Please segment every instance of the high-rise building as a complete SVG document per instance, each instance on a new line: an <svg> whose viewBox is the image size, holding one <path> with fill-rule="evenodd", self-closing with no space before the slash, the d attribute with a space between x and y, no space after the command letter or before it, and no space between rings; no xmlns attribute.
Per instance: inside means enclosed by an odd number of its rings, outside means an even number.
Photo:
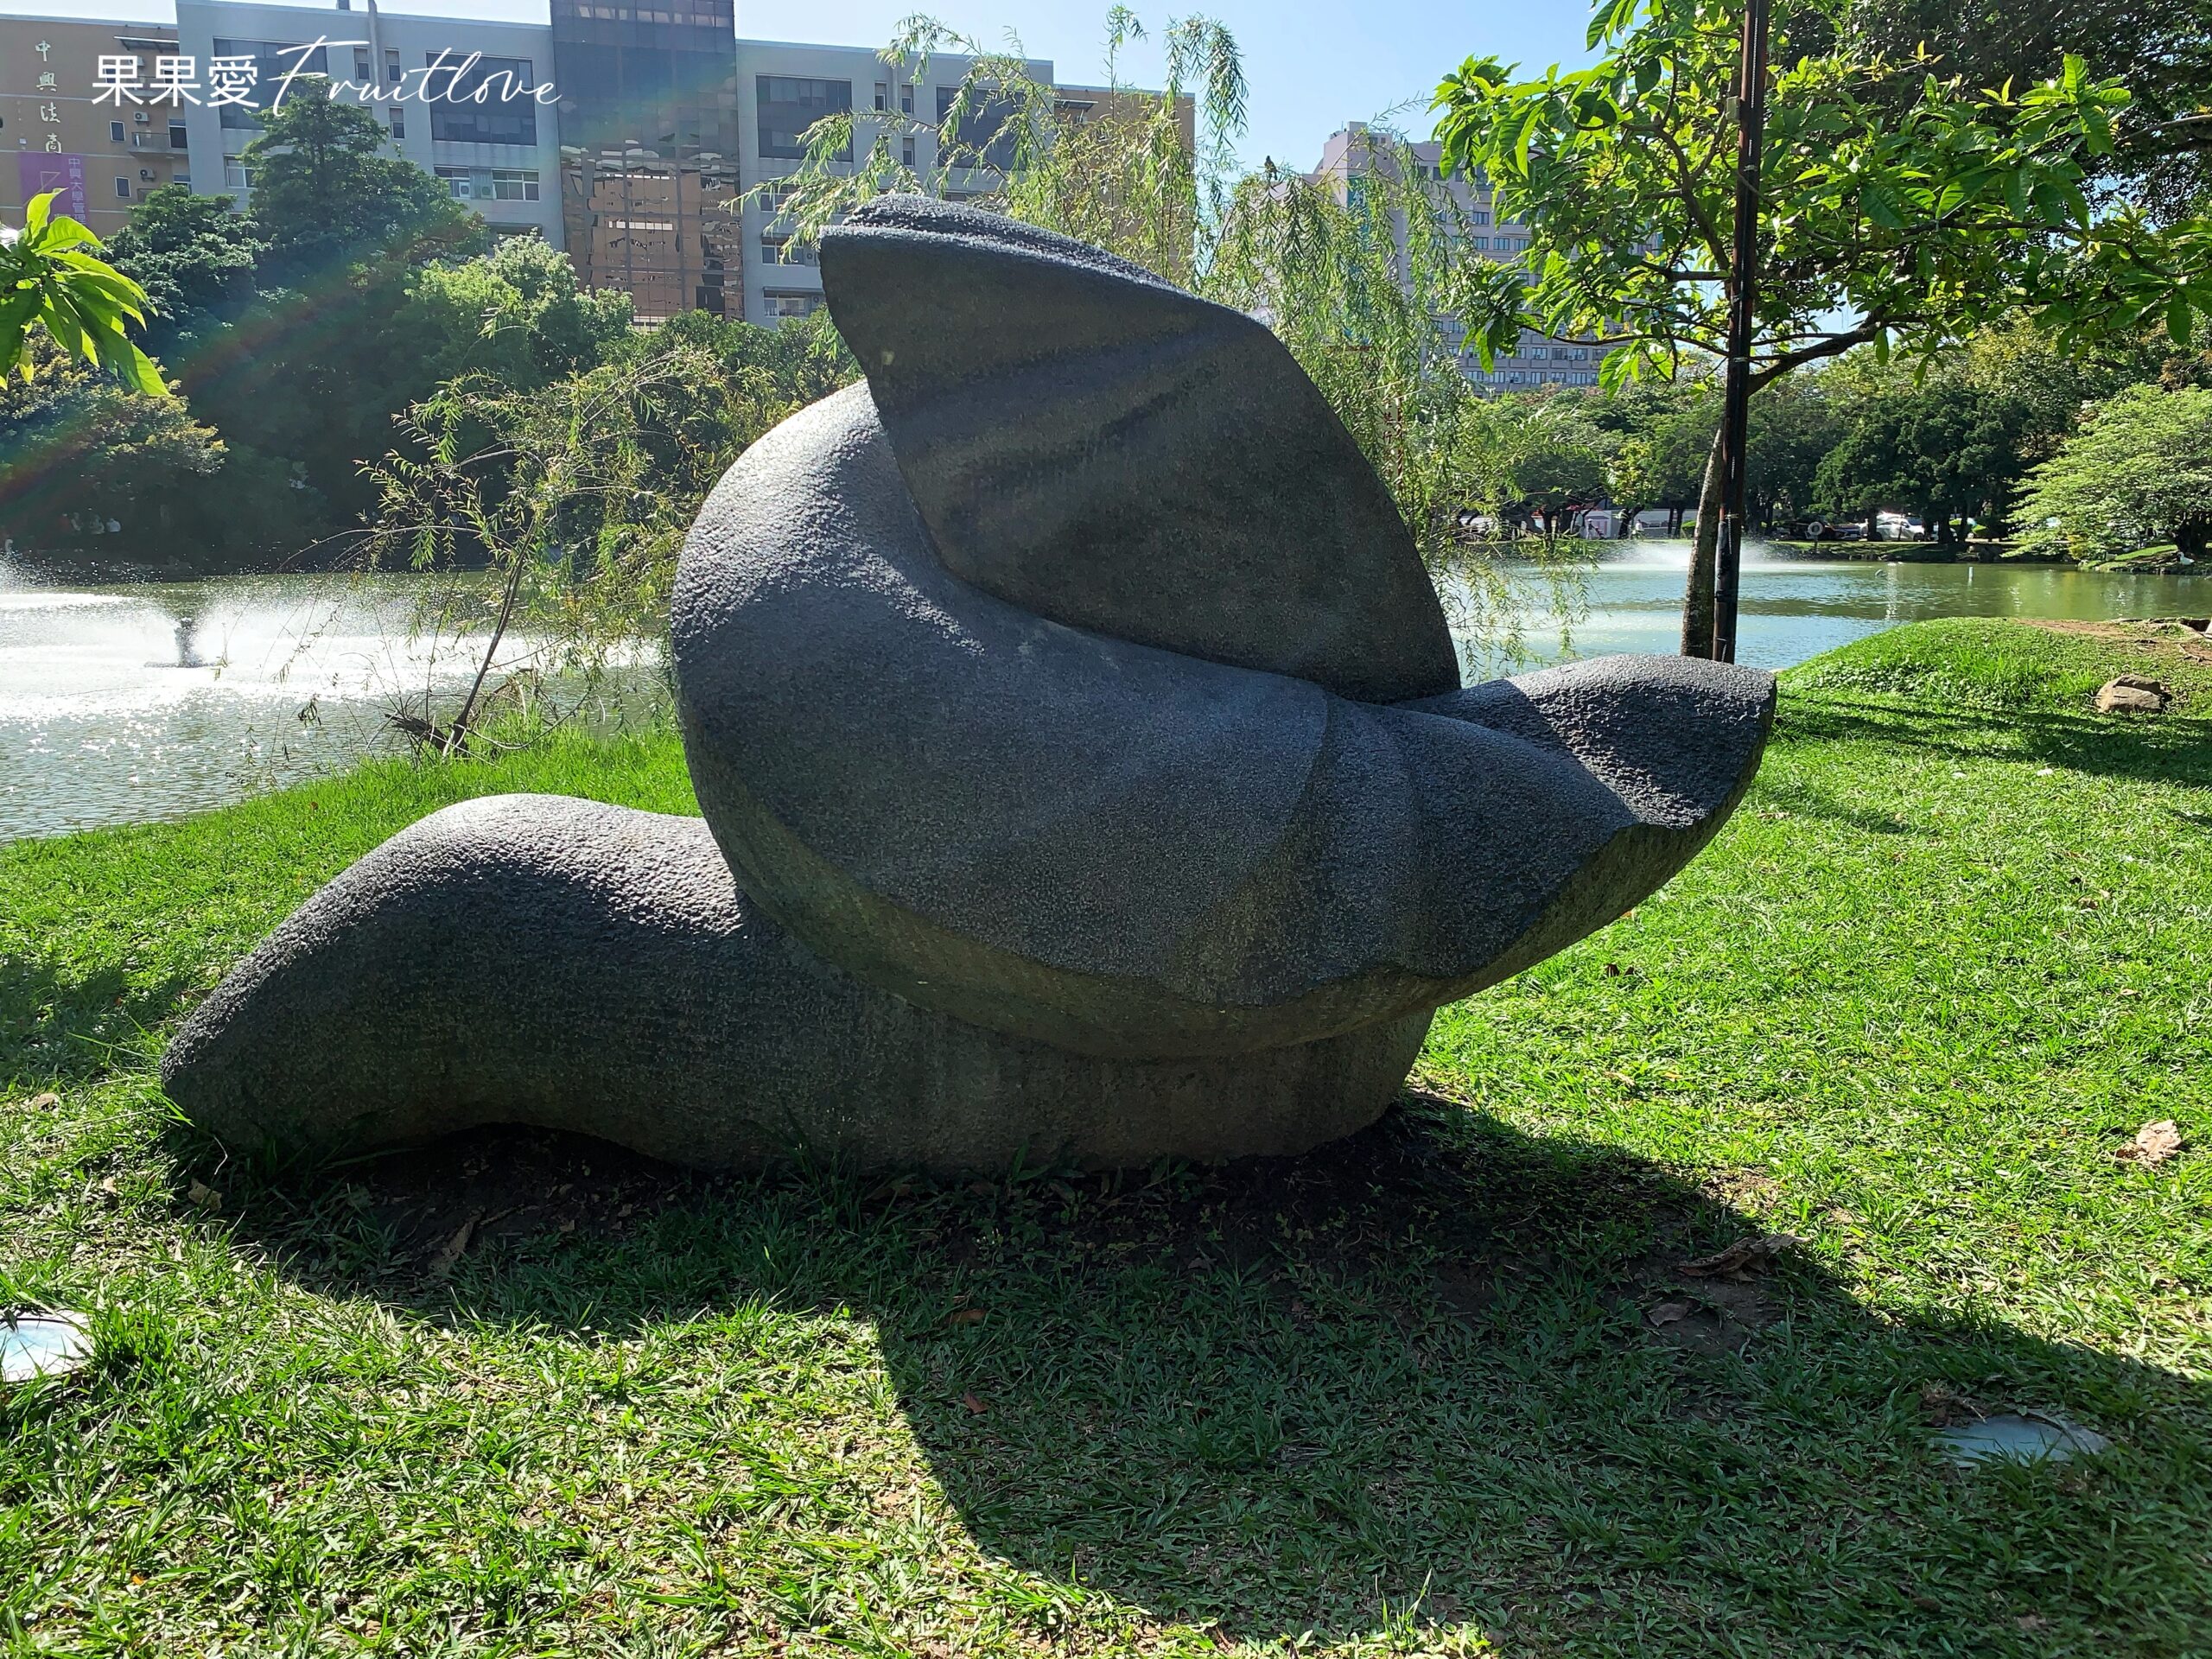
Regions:
<svg viewBox="0 0 2212 1659"><path fill-rule="evenodd" d="M164 183L192 181L185 128L170 102L155 102L156 60L177 53L175 29L164 25L27 16L0 16L0 146L15 153L12 163L0 163L0 211L16 222L29 199L58 190L58 208L104 238L122 226L134 204ZM103 92L103 62L111 90Z"/></svg>
<svg viewBox="0 0 2212 1659"><path fill-rule="evenodd" d="M730 207L741 188L735 37L732 0L670 0L652 7L552 0L551 16L563 149L561 201L569 253L585 285L627 292L640 321L660 322L685 309L742 315L732 291L741 280L741 227Z"/></svg>
<svg viewBox="0 0 2212 1659"><path fill-rule="evenodd" d="M242 0L175 0L178 22L173 50L190 63L198 98L182 114L196 189L227 191L242 205L251 198L251 170L241 159L290 69L340 82L340 96L366 104L387 130L392 151L429 171L500 233L534 232L557 247L562 242L557 120L551 103L519 93L553 80L553 35L545 26L321 6L248 3ZM219 83L238 91L249 79L238 67L250 60L253 69L245 99L232 101L214 90Z"/></svg>
<svg viewBox="0 0 2212 1659"><path fill-rule="evenodd" d="M1384 142L1363 123L1350 123L1326 140L1319 164L1308 177L1332 188L1340 203L1354 200L1366 179L1399 165L1398 156L1407 153L1423 180L1449 192L1469 230L1462 246L1465 251L1497 263L1510 263L1529 252L1531 233L1524 223L1496 220L1494 195L1486 178L1442 177L1440 143ZM1497 358L1486 371L1471 348L1459 352L1461 367L1472 382L1489 389L1514 390L1544 385L1594 385L1606 347L1584 340L1559 340L1525 331L1511 353Z"/></svg>

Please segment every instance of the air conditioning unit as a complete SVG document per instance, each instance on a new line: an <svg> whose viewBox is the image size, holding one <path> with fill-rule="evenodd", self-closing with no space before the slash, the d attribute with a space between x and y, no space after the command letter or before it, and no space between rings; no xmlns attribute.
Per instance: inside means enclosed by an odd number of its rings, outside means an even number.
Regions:
<svg viewBox="0 0 2212 1659"><path fill-rule="evenodd" d="M152 169L141 168L138 177L143 181L152 181L156 176Z"/></svg>
<svg viewBox="0 0 2212 1659"><path fill-rule="evenodd" d="M134 122L138 124L148 124L150 121L150 114L145 111L141 110L134 112Z"/></svg>

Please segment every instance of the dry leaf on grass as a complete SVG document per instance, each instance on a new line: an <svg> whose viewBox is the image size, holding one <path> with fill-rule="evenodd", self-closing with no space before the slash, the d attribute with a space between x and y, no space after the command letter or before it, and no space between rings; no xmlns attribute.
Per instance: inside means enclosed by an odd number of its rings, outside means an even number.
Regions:
<svg viewBox="0 0 2212 1659"><path fill-rule="evenodd" d="M1658 1305L1649 1311L1646 1316L1648 1323L1656 1329L1676 1323L1688 1317L1692 1310L1688 1303L1678 1301L1669 1301Z"/></svg>
<svg viewBox="0 0 2212 1659"><path fill-rule="evenodd" d="M188 1201L194 1207L212 1211L220 1210L223 1201L222 1193L195 1179L191 1182L188 1193Z"/></svg>
<svg viewBox="0 0 2212 1659"><path fill-rule="evenodd" d="M432 1278L442 1278L450 1273L466 1250L479 1223L479 1217L472 1214L432 1257L427 1268Z"/></svg>
<svg viewBox="0 0 2212 1659"><path fill-rule="evenodd" d="M986 1318L985 1310L976 1307L967 1307L956 1310L948 1316L947 1323L952 1325L970 1325L982 1322Z"/></svg>
<svg viewBox="0 0 2212 1659"><path fill-rule="evenodd" d="M988 1408L971 1391L963 1393L962 1399L963 1403L970 1414L978 1415L985 1414Z"/></svg>
<svg viewBox="0 0 2212 1659"><path fill-rule="evenodd" d="M1677 1271L1685 1276L1742 1279L1770 1265L1785 1249L1802 1244L1804 1241L1791 1234L1778 1232L1741 1241L1713 1255L1679 1263Z"/></svg>
<svg viewBox="0 0 2212 1659"><path fill-rule="evenodd" d="M2163 1163L2177 1155L2183 1147L2183 1140L2176 1122L2171 1120L2161 1120L2144 1124L2129 1142L2113 1149L2110 1155L2116 1160L2153 1166Z"/></svg>
<svg viewBox="0 0 2212 1659"><path fill-rule="evenodd" d="M27 1103L31 1109L42 1109L58 1106L60 1103L60 1097L57 1092L47 1091L33 1096Z"/></svg>

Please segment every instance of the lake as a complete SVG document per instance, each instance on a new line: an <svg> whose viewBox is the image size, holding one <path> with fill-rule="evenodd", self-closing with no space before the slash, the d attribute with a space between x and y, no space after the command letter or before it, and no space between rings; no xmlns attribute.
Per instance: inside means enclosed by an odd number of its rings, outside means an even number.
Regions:
<svg viewBox="0 0 2212 1659"><path fill-rule="evenodd" d="M419 715L427 691L441 719L454 713L477 667L476 652L418 626L428 590L421 578L300 575L238 576L191 582L41 582L0 565L0 840L180 816L343 768L365 755L405 751L388 713L409 708ZM513 633L503 644L487 685L543 657L544 641ZM594 724L617 723L627 712L619 702L593 702L582 710ZM550 693L563 709L586 700L583 686L553 676ZM633 678L632 702L652 702L650 665Z"/></svg>
<svg viewBox="0 0 2212 1659"><path fill-rule="evenodd" d="M179 816L343 767L363 755L403 749L386 713L430 691L442 717L451 714L475 668L474 657L414 627L423 588L414 578L292 575L168 583L41 581L0 565L0 840ZM2204 612L2212 603L2212 584L2196 576L2117 575L2050 567L1897 564L1814 558L1755 546L1746 551L1739 655L1748 663L1782 668L1887 626L1942 615L2011 615L2086 620ZM1562 648L1560 617L1533 615L1525 639L1537 658L1675 650L1687 547L1675 542L1599 544L1585 584L1586 605ZM648 664L632 678L631 696L594 702L584 712L595 723L618 723L653 698ZM518 635L504 647L493 677L532 660L543 642ZM1490 671L1479 647L1465 643L1471 670ZM556 701L583 693L553 681Z"/></svg>

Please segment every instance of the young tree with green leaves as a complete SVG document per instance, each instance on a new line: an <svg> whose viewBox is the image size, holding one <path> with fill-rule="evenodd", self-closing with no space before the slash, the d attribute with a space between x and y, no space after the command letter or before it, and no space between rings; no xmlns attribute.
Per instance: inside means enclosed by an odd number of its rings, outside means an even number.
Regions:
<svg viewBox="0 0 2212 1659"><path fill-rule="evenodd" d="M2070 56L2056 79L2024 88L1979 89L1836 46L1833 16L1811 0L1777 8L1761 174L1751 382L1755 395L1792 372L1864 344L1880 353L1934 358L1989 322L2016 311L2069 343L2165 322L2177 341L2189 340L2196 314L2212 310L2212 227L2196 221L2158 226L2125 205L2093 213L2084 188L2127 114L2129 94ZM1498 214L1528 220L1532 244L1522 270L1495 271L1463 315L1481 352L1502 349L1525 330L1611 345L1603 384L1673 372L1724 352L1733 245L1737 0L1599 0L1587 38L1604 54L1590 67L1523 78L1493 59L1471 59L1441 85L1436 100L1446 168L1489 175ZM1713 563L1720 487L1717 446L1707 469L1684 618L1683 649L1701 653L1711 637Z"/></svg>
<svg viewBox="0 0 2212 1659"><path fill-rule="evenodd" d="M130 327L144 323L147 296L139 285L95 256L102 243L75 219L52 212L59 192L48 192L28 202L22 228L0 227L0 377L16 372L27 381L35 372L34 328L57 347L62 357L96 365L146 395L165 398L168 391L157 366L130 337Z"/></svg>
<svg viewBox="0 0 2212 1659"><path fill-rule="evenodd" d="M2025 552L2062 552L2084 561L2116 556L2166 541L2192 559L2203 559L2212 547L2212 390L2192 386L2171 391L2140 385L2126 390L2090 412L2081 429L2031 474L2015 511L2024 528L2018 548Z"/></svg>

